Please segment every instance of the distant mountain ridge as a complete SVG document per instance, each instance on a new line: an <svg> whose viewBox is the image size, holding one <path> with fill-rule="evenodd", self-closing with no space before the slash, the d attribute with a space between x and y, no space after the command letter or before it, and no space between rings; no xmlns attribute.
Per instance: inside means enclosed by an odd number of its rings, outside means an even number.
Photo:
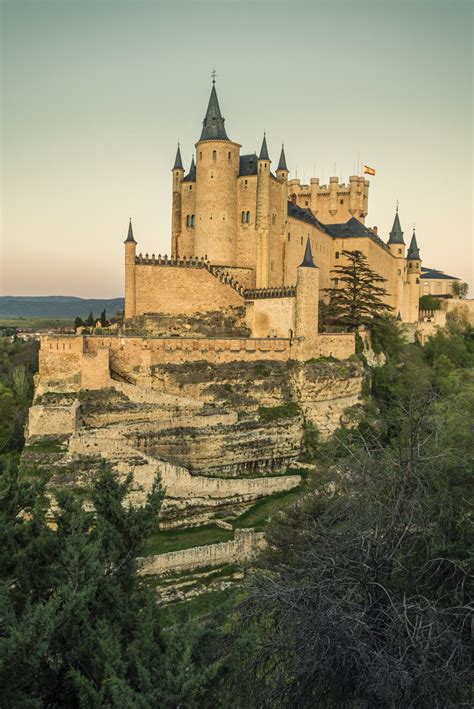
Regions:
<svg viewBox="0 0 474 709"><path fill-rule="evenodd" d="M117 310L124 310L124 298L100 299L87 299L70 296L0 296L0 318L61 318L87 317L91 310L97 318L105 308L108 317L113 316Z"/></svg>

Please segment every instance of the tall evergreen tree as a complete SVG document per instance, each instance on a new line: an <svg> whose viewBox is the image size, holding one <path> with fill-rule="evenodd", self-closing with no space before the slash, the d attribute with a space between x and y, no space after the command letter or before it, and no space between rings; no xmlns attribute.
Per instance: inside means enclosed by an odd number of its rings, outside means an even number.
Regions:
<svg viewBox="0 0 474 709"><path fill-rule="evenodd" d="M100 317L100 321L101 327L105 327L109 324L108 323L106 315L106 310L104 309L101 313Z"/></svg>
<svg viewBox="0 0 474 709"><path fill-rule="evenodd" d="M86 326L91 327L94 325L94 318L92 310L91 310L86 321Z"/></svg>
<svg viewBox="0 0 474 709"><path fill-rule="evenodd" d="M382 284L387 281L370 268L366 256L359 250L349 251L344 249L341 255L346 261L331 271L333 279L337 279L339 287L327 288L323 290L328 294L330 299L327 314L330 319L351 329L356 329L362 325L370 325L376 317L393 311L392 307L384 302L383 298L388 294Z"/></svg>

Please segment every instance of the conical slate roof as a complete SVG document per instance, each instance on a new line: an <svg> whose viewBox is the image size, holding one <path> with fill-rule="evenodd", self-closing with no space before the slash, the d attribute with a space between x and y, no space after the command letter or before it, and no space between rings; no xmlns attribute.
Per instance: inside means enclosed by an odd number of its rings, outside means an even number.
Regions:
<svg viewBox="0 0 474 709"><path fill-rule="evenodd" d="M270 161L269 155L268 152L266 140L266 135L264 132L264 135L260 152L259 159L260 160L266 160Z"/></svg>
<svg viewBox="0 0 474 709"><path fill-rule="evenodd" d="M128 232L127 237L124 243L130 242L135 243L136 243L135 239L134 238L131 219L130 217Z"/></svg>
<svg viewBox="0 0 474 709"><path fill-rule="evenodd" d="M214 82L213 83L207 111L203 123L203 129L200 137L200 141L215 140L222 140L229 141L225 128L225 120L222 116L220 109Z"/></svg>
<svg viewBox="0 0 474 709"><path fill-rule="evenodd" d="M308 237L307 239L304 257L303 261L300 265L300 267L310 267L314 268L316 267L313 260L311 248L310 238Z"/></svg>
<svg viewBox="0 0 474 709"><path fill-rule="evenodd" d="M284 150L284 146L282 143L282 147L278 165L277 170L283 170L288 171L288 167L287 167L285 154Z"/></svg>
<svg viewBox="0 0 474 709"><path fill-rule="evenodd" d="M179 169L184 169L183 167L180 150L180 146L178 142L178 144L177 151L174 165L172 169L174 170Z"/></svg>
<svg viewBox="0 0 474 709"><path fill-rule="evenodd" d="M420 258L419 248L418 247L416 238L415 231L413 231L412 239L411 240L407 254L407 259L410 260L419 260Z"/></svg>
<svg viewBox="0 0 474 709"><path fill-rule="evenodd" d="M388 244L404 244L403 234L400 223L398 212L398 207L397 209L394 221L391 232L389 237Z"/></svg>
<svg viewBox="0 0 474 709"><path fill-rule="evenodd" d="M192 182L196 181L196 168L195 164L194 155L193 154L189 172L185 177L184 176L183 182Z"/></svg>

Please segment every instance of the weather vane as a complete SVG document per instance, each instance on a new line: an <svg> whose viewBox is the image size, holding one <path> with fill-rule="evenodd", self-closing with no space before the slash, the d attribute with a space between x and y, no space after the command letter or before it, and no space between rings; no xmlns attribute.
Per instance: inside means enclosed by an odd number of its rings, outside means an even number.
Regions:
<svg viewBox="0 0 474 709"><path fill-rule="evenodd" d="M397 198L396 205L396 210L398 213L399 201Z"/></svg>
<svg viewBox="0 0 474 709"><path fill-rule="evenodd" d="M211 73L212 81L213 84L215 84L216 74L217 76L216 72L215 68L214 68Z"/></svg>

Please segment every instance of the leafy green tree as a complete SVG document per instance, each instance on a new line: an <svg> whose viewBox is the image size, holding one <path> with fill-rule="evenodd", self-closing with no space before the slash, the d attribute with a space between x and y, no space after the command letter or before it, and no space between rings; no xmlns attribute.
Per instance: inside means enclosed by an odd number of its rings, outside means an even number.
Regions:
<svg viewBox="0 0 474 709"><path fill-rule="evenodd" d="M49 519L45 480L37 477L29 479L20 476L17 467L3 464L0 483L0 705L11 707L112 706L116 707L195 706L204 680L193 670L192 659L185 641L171 635L168 640L162 633L155 592L137 574L137 558L147 537L154 531L162 497L160 485L156 482L143 507L133 507L128 501L132 482L130 477L121 481L105 465L98 471L87 493L93 512L85 507L78 495L69 490L56 491L57 508Z"/></svg>
<svg viewBox="0 0 474 709"><path fill-rule="evenodd" d="M462 299L466 298L469 290L469 286L466 282L454 281L452 287L453 295L458 298Z"/></svg>
<svg viewBox="0 0 474 709"><path fill-rule="evenodd" d="M387 281L371 269L368 264L366 256L359 250L349 251L344 249L341 255L346 262L339 265L331 271L334 280L338 281L338 287L324 289L330 298L328 310L328 315L331 319L339 324L354 330L363 325L370 325L375 317L393 311L392 307L384 302L383 298L388 294L382 284Z"/></svg>

